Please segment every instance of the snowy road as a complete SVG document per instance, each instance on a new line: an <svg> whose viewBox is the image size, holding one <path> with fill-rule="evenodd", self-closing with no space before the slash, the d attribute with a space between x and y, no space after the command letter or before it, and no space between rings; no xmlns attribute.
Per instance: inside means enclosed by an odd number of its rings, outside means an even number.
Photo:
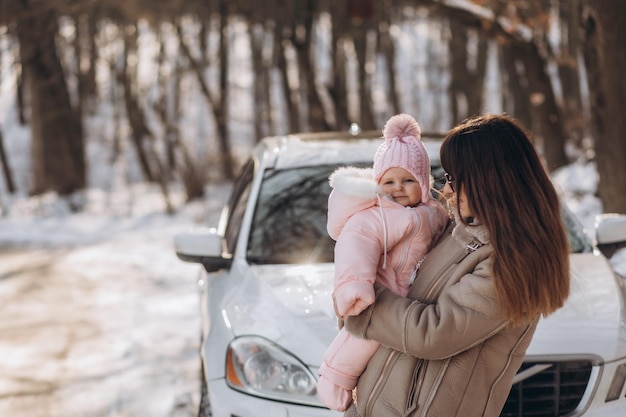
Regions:
<svg viewBox="0 0 626 417"><path fill-rule="evenodd" d="M158 227L147 232L123 234L112 240L72 249L0 251L0 417L186 417L195 415L198 399L198 334L197 301L192 266L178 261L171 249L171 233Z"/></svg>

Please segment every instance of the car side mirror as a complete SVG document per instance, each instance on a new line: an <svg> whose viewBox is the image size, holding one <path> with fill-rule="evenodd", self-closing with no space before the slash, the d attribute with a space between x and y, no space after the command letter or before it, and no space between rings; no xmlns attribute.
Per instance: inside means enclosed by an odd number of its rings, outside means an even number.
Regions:
<svg viewBox="0 0 626 417"><path fill-rule="evenodd" d="M626 247L626 215L613 213L609 213L605 214L596 215L595 224L596 244L598 248L607 258L612 256L617 250Z"/></svg>
<svg viewBox="0 0 626 417"><path fill-rule="evenodd" d="M198 263L202 264L207 272L214 272L223 269L229 269L232 263L232 256L224 251L223 239L214 228L199 228L191 231L179 233L174 236L174 241L175 251L179 259L186 262Z"/></svg>

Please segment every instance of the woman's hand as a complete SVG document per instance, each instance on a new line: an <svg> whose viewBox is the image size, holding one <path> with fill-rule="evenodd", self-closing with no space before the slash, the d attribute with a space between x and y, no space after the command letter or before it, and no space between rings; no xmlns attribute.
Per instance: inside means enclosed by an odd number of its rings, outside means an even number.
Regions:
<svg viewBox="0 0 626 417"><path fill-rule="evenodd" d="M373 287L375 295L374 301L358 315L351 315L345 317L345 324L342 320L342 328L344 323L347 331L357 337L363 339L367 339L366 334L368 326L376 304L376 300L383 292L392 292L382 285L374 283Z"/></svg>

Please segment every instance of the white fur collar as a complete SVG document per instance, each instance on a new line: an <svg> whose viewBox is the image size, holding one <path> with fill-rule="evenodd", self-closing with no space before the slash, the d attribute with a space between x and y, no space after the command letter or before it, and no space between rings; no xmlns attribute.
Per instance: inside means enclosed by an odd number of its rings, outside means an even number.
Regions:
<svg viewBox="0 0 626 417"><path fill-rule="evenodd" d="M374 180L373 168L340 167L334 171L329 178L329 182L330 186L345 196L367 199L372 199L377 197L381 190Z"/></svg>

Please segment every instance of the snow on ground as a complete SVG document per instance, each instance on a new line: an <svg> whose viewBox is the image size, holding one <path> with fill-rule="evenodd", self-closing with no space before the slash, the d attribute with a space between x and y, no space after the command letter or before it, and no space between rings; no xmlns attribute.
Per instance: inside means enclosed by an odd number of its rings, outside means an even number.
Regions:
<svg viewBox="0 0 626 417"><path fill-rule="evenodd" d="M159 208L159 193L146 188L131 215L102 214L103 206L84 213L72 215L63 210L64 203L52 196L24 200L15 214L0 219L0 384L0 415L14 417L122 416L177 417L196 415L199 392L199 368L198 345L199 326L196 282L197 266L179 261L172 250L172 235L193 226L205 209L201 204L190 205L174 216L165 215ZM94 205L100 193L87 193Z"/></svg>

